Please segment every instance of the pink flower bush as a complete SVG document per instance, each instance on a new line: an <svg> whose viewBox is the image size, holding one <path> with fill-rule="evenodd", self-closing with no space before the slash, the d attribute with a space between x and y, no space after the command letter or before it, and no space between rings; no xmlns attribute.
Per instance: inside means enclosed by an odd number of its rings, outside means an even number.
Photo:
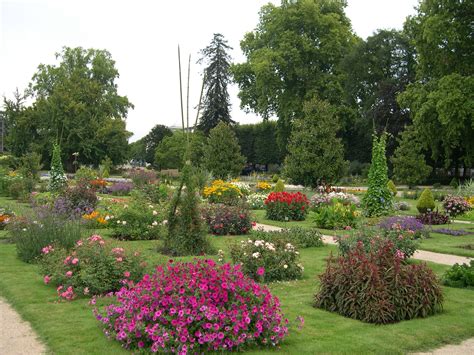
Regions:
<svg viewBox="0 0 474 355"><path fill-rule="evenodd" d="M122 248L109 246L101 236L94 235L86 239L81 240L70 250L48 246L40 261L40 268L44 276L44 282L59 286L58 295L67 300L72 300L78 295L97 295L119 290L122 286L125 279L135 281L140 280L144 272L144 267L138 254L129 254Z"/></svg>
<svg viewBox="0 0 474 355"><path fill-rule="evenodd" d="M241 271L240 266L216 265L213 260L201 261L193 263L170 262L165 266L158 266L154 274L144 276L142 280L135 285L131 283L115 294L117 301L105 308L105 314L95 311L97 319L104 324L106 334L123 343L124 347L130 349L141 349L153 352L170 352L182 354L214 351L237 350L249 345L277 345L287 334L287 320L282 316L278 299L270 294L269 290L246 277Z"/></svg>

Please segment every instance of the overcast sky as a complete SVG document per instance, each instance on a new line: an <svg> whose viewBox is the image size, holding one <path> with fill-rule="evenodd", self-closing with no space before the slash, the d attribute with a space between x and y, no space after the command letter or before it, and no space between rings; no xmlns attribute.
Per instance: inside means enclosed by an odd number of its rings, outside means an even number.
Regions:
<svg viewBox="0 0 474 355"><path fill-rule="evenodd" d="M269 0L178 0L174 1L132 0L125 1L109 0L0 0L1 21L0 46L0 94L10 97L15 88L24 89L40 63L51 64L55 63L54 53L58 52L63 46L106 49L111 53L120 74L118 83L119 93L127 96L136 108L128 113L127 129L134 133L132 142L145 135L155 124L180 125L179 87L177 65L177 43L181 45L182 55L192 54L191 99L192 106L197 104L200 88L200 76L202 69L196 62L199 50L209 43L214 33L222 33L234 49L231 54L236 63L245 60L238 45L245 33L253 30L257 26L259 9ZM378 29L385 28L401 29L406 16L414 14L418 0L348 0L347 14L357 35L364 39ZM252 114L246 114L241 110L236 87L230 87L233 119L241 123L257 122L261 119ZM272 0L276 5L280 0Z"/></svg>

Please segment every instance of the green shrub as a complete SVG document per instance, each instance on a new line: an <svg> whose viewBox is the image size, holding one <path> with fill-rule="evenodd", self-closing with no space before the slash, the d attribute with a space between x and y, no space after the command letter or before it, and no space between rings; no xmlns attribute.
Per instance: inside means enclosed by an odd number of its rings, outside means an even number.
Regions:
<svg viewBox="0 0 474 355"><path fill-rule="evenodd" d="M243 204L234 206L230 206L223 204L208 204L202 207L202 215L208 226L211 234L216 235L243 235L249 233L252 229L252 218L247 205Z"/></svg>
<svg viewBox="0 0 474 355"><path fill-rule="evenodd" d="M474 262L472 259L469 264L461 264L463 265L456 264L446 271L443 277L443 284L447 286L453 287L464 288L474 288Z"/></svg>
<svg viewBox="0 0 474 355"><path fill-rule="evenodd" d="M425 189L420 196L420 197L417 203L416 207L420 213L425 213L434 210L436 206L435 203L433 195L430 189Z"/></svg>
<svg viewBox="0 0 474 355"><path fill-rule="evenodd" d="M13 220L8 226L16 246L18 256L23 262L34 263L41 254L43 248L49 245L54 245L68 249L72 248L77 241L82 237L84 230L80 220L66 220L43 210L33 217L13 218Z"/></svg>
<svg viewBox="0 0 474 355"><path fill-rule="evenodd" d="M52 244L44 248L40 262L40 269L46 283L50 283L57 287L59 296L70 300L77 295L102 295L114 291L118 291L122 286L123 279L135 281L140 280L144 272L144 266L141 262L138 253L133 254L125 252L123 248L115 247L115 249L98 235L93 235L87 239L78 241L70 251Z"/></svg>
<svg viewBox="0 0 474 355"><path fill-rule="evenodd" d="M443 297L441 288L433 271L425 264L405 264L402 258L393 253L394 246L392 242L386 241L377 249L366 252L361 242L345 256L335 258L331 255L328 261L326 270L320 277L320 289L315 298L315 306L332 312L336 312L346 317L360 320L364 322L382 324L392 323L419 317L426 317L442 310Z"/></svg>
<svg viewBox="0 0 474 355"><path fill-rule="evenodd" d="M437 182L438 183L434 183L433 186L434 189L441 189L442 187L441 183Z"/></svg>
<svg viewBox="0 0 474 355"><path fill-rule="evenodd" d="M22 175L34 181L39 181L39 173L42 167L41 160L41 155L37 153L33 152L32 153L28 153L21 157L21 161L19 169Z"/></svg>
<svg viewBox="0 0 474 355"><path fill-rule="evenodd" d="M96 170L85 166L81 166L76 172L75 175L75 179L78 181L86 181L88 182L97 179L99 174Z"/></svg>
<svg viewBox="0 0 474 355"><path fill-rule="evenodd" d="M285 190L285 186L282 180L280 179L278 179L275 186L274 185L273 191L278 192L283 192Z"/></svg>
<svg viewBox="0 0 474 355"><path fill-rule="evenodd" d="M459 186L459 180L457 178L453 177L449 185L454 189L457 189Z"/></svg>
<svg viewBox="0 0 474 355"><path fill-rule="evenodd" d="M386 244L387 240L390 241L393 248L391 253L396 254L405 259L406 259L412 256L418 248L419 244L414 233L409 231L372 228L364 228L342 236L337 236L338 245L341 255L348 255L352 250L356 249L358 245L362 245L364 249L367 253L376 251Z"/></svg>
<svg viewBox="0 0 474 355"><path fill-rule="evenodd" d="M396 196L397 194L397 189L395 183L391 180L389 180L387 184L388 189L390 190L393 196Z"/></svg>
<svg viewBox="0 0 474 355"><path fill-rule="evenodd" d="M12 178L11 178L8 184L7 193L11 198L23 201L27 201L33 189L35 184L34 179L18 175Z"/></svg>
<svg viewBox="0 0 474 355"><path fill-rule="evenodd" d="M230 246L230 253L233 263L237 263L241 264L243 273L254 279L266 282L297 279L301 277L304 268L299 262L299 253L293 245L282 239L275 239L273 242L252 238Z"/></svg>
<svg viewBox="0 0 474 355"><path fill-rule="evenodd" d="M259 240L263 240L267 241L272 242L276 240L282 240L292 244L299 248L319 247L323 245L322 238L322 234L316 229L309 229L298 227L292 227L287 229L283 229L279 231L272 231L266 232L261 229L252 232L253 238Z"/></svg>
<svg viewBox="0 0 474 355"><path fill-rule="evenodd" d="M368 189L363 198L362 203L365 215L369 217L375 217L388 214L392 208L392 200L393 196L387 186L388 180L387 171L388 171L386 159L386 134L384 133L379 139L374 133L372 152L372 160L368 177Z"/></svg>
<svg viewBox="0 0 474 355"><path fill-rule="evenodd" d="M359 214L356 210L356 206L353 204L344 205L343 203L334 201L331 205L324 206L318 209L315 214L314 221L317 227L327 229L341 229L347 227L355 227L358 219Z"/></svg>
<svg viewBox="0 0 474 355"><path fill-rule="evenodd" d="M102 178L108 178L113 167L113 163L111 159L107 156L106 158L102 160L100 165L99 168L99 176Z"/></svg>
<svg viewBox="0 0 474 355"><path fill-rule="evenodd" d="M273 183L277 183L280 179L278 174L274 174L272 177L272 181Z"/></svg>
<svg viewBox="0 0 474 355"><path fill-rule="evenodd" d="M49 188L52 191L59 191L67 186L67 178L64 171L61 159L61 150L60 145L54 143L53 148L50 173Z"/></svg>

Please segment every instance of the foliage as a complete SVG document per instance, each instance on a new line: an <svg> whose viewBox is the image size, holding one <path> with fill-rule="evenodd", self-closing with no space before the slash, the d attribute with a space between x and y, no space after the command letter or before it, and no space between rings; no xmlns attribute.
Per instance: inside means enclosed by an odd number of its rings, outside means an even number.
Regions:
<svg viewBox="0 0 474 355"><path fill-rule="evenodd" d="M317 96L336 105L340 103L344 95L342 85L343 74L339 64L356 40L351 30L350 22L344 12L345 2L318 0L316 1L285 1L279 6L268 4L261 8L259 23L254 31L247 33L241 43L241 48L246 58L245 62L233 65L231 69L236 83L239 87L239 96L242 108L253 111L266 119L272 116L278 117L280 147L284 150L291 130L291 123L294 117L302 117L303 103L312 97Z"/></svg>
<svg viewBox="0 0 474 355"><path fill-rule="evenodd" d="M133 107L126 97L118 95L117 81L119 74L110 53L103 50L64 47L55 57L60 63L53 65L40 64L30 83L28 92L33 100L32 106L26 107L21 103L10 102L7 109L9 124L8 144L14 154L21 155L29 151L35 151L43 155L43 161L48 162L51 144L54 140L63 147L66 167L71 171L74 158L72 153L79 152L78 162L84 164L96 164L108 155L115 164L122 164L127 155L127 140L131 134L126 131L125 120L128 109Z"/></svg>
<svg viewBox="0 0 474 355"><path fill-rule="evenodd" d="M395 179L400 182L408 184L410 186L414 186L418 184L423 183L430 174L432 170L431 166L426 164L425 156L423 153L423 146L418 133L413 126L409 126L401 133L401 137L398 141L399 145L395 150L394 155L390 158L393 165L393 174Z"/></svg>
<svg viewBox="0 0 474 355"><path fill-rule="evenodd" d="M393 205L394 210L407 211L411 208L409 203L402 201L398 202L395 202Z"/></svg>
<svg viewBox="0 0 474 355"><path fill-rule="evenodd" d="M76 172L74 176L76 181L84 181L88 182L94 180L98 178L98 173L95 169L85 166L81 166Z"/></svg>
<svg viewBox="0 0 474 355"><path fill-rule="evenodd" d="M388 189L390 190L393 196L396 196L397 194L397 188L393 181L391 180L389 180L387 184Z"/></svg>
<svg viewBox="0 0 474 355"><path fill-rule="evenodd" d="M242 196L242 193L239 187L235 183L231 182L225 182L222 180L214 180L211 185L204 188L203 192L203 196L208 199L209 203L221 203L229 205L233 205L238 204Z"/></svg>
<svg viewBox="0 0 474 355"><path fill-rule="evenodd" d="M434 210L436 206L434 200L433 195L430 189L425 189L420 196L419 200L417 202L416 206L417 210L421 213L429 212Z"/></svg>
<svg viewBox="0 0 474 355"><path fill-rule="evenodd" d="M266 217L271 220L284 221L300 221L305 219L308 212L309 201L305 195L299 192L294 193L282 192L271 192L265 201Z"/></svg>
<svg viewBox="0 0 474 355"><path fill-rule="evenodd" d="M31 217L14 217L8 227L15 243L18 256L23 262L34 263L41 254L42 248L50 245L54 245L68 249L72 248L76 242L82 237L83 231L83 227L80 220L67 220L50 213L43 209Z"/></svg>
<svg viewBox="0 0 474 355"><path fill-rule="evenodd" d="M362 200L364 210L364 214L369 217L379 216L388 214L392 207L392 195L387 186L388 180L387 171L388 171L385 152L386 141L387 137L386 133L383 133L379 138L374 134L373 138L372 153L372 161L369 172L368 179L368 189Z"/></svg>
<svg viewBox="0 0 474 355"><path fill-rule="evenodd" d="M329 311L336 312L344 316L370 323L386 324L421 317L426 317L442 310L443 299L442 290L436 277L432 270L425 264L412 265L403 263L403 258L393 253L393 243L387 240L377 249L366 252L362 243L358 243L355 248L346 255L335 259L331 256L328 261L326 270L320 277L321 284L319 292L315 295L315 306Z"/></svg>
<svg viewBox="0 0 474 355"><path fill-rule="evenodd" d="M474 181L473 179L469 179L471 180L466 181L461 185L458 187L457 192L456 194L463 197L468 198L470 198L474 196Z"/></svg>
<svg viewBox="0 0 474 355"><path fill-rule="evenodd" d="M108 178L113 167L113 163L111 159L107 156L101 161L101 163L99 167L99 176L102 178Z"/></svg>
<svg viewBox="0 0 474 355"><path fill-rule="evenodd" d="M235 180L232 180L231 183L237 187L238 187L241 192L243 196L248 196L252 191L250 185L247 183Z"/></svg>
<svg viewBox="0 0 474 355"><path fill-rule="evenodd" d="M0 193L7 196L10 196L11 198L23 201L27 200L35 185L35 181L31 178L26 177L22 175L16 171L11 171L7 173L5 172L0 172Z"/></svg>
<svg viewBox="0 0 474 355"><path fill-rule="evenodd" d="M245 163L245 159L240 152L240 147L234 132L228 125L223 122L219 122L216 127L210 131L206 146L204 150L204 157L203 163L207 170L211 172L213 176L220 179L224 179L228 177L234 177L239 175Z"/></svg>
<svg viewBox="0 0 474 355"><path fill-rule="evenodd" d="M425 238L429 238L429 230L418 220L414 217L408 216L395 216L393 217L389 217L385 219L378 224L378 227L385 230L391 230L408 232L413 234L413 238L418 239Z"/></svg>
<svg viewBox="0 0 474 355"><path fill-rule="evenodd" d="M347 154L351 160L370 161L370 153L371 133L374 129L378 132L386 131L392 136L396 138L410 121L409 111L405 110L399 106L396 99L398 94L404 91L407 85L415 80L415 50L408 34L402 31L390 30L379 30L364 40L358 41L342 62L342 68L346 74L344 82L345 95L353 108L357 109L357 114L346 128L347 132L344 137L348 149ZM396 140L388 140L387 145L387 155L391 157L396 146Z"/></svg>
<svg viewBox="0 0 474 355"><path fill-rule="evenodd" d="M415 233L411 230L404 230L397 226L394 228L387 229L381 228L364 228L356 230L351 233L337 237L338 245L341 255L347 255L361 244L367 253L376 252L385 246L387 241L391 243L392 253L403 259L407 259L411 257L419 247L419 241L415 237Z"/></svg>
<svg viewBox="0 0 474 355"><path fill-rule="evenodd" d="M250 208L254 210L263 209L265 208L265 200L267 199L268 195L269 194L263 193L254 193L246 197L246 201Z"/></svg>
<svg viewBox="0 0 474 355"><path fill-rule="evenodd" d="M323 246L322 236L320 232L316 229L310 229L299 227L291 227L276 231L272 231L266 232L261 229L252 232L252 237L257 240L262 240L270 242L277 240L282 240L286 242L294 245L298 248L303 248L318 247Z"/></svg>
<svg viewBox="0 0 474 355"><path fill-rule="evenodd" d="M297 279L301 277L304 269L299 262L299 254L294 245L283 239L277 238L271 241L260 240L253 237L252 238L230 246L230 253L233 263L241 264L243 273L256 280L267 282Z"/></svg>
<svg viewBox="0 0 474 355"><path fill-rule="evenodd" d="M72 299L77 295L102 295L114 291L118 291L122 286L122 280L138 281L143 275L144 269L138 254L126 253L124 249L119 247L114 248L97 234L86 239L78 241L70 251L52 244L42 249L42 256L40 260L40 269L44 277L44 283L56 285L59 296L68 300Z"/></svg>
<svg viewBox="0 0 474 355"><path fill-rule="evenodd" d="M358 211L356 211L356 206L352 204L345 205L340 202L335 202L331 204L318 209L314 216L314 221L317 227L327 229L340 229L350 227L355 227L358 220L359 215L360 215Z"/></svg>
<svg viewBox="0 0 474 355"><path fill-rule="evenodd" d="M348 163L344 159L344 148L342 144L341 139L336 136L339 128L339 120L334 108L328 102L314 98L304 104L303 111L303 115L298 117L293 123L293 127L288 146L288 154L285 160L285 175L289 177L293 183L314 187L322 183L333 183L344 174Z"/></svg>
<svg viewBox="0 0 474 355"><path fill-rule="evenodd" d="M182 169L184 163L183 161L183 157L185 153L187 144L187 135L180 131L176 131L172 136L166 136L157 146L155 152L155 158L154 165L158 170L169 169ZM190 154L190 159L194 166L200 166L202 162L203 158L206 141L205 136L200 132L195 132L189 135L191 155Z"/></svg>
<svg viewBox="0 0 474 355"><path fill-rule="evenodd" d="M165 137L169 137L173 135L173 132L167 127L157 123L143 139L144 147L144 155L143 157L146 162L154 165L155 155L156 149L161 142L162 142Z"/></svg>
<svg viewBox="0 0 474 355"><path fill-rule="evenodd" d="M469 265L465 263L465 264L460 265L456 263L456 264L446 271L443 277L443 284L450 287L469 288L474 288L474 261L471 260Z"/></svg>
<svg viewBox="0 0 474 355"><path fill-rule="evenodd" d="M167 254L176 255L201 255L213 252L203 224L200 208L200 197L197 191L197 174L191 165L189 160L186 159L186 163L183 168L180 185L176 190L170 204L167 221L168 232L165 236L163 246L163 252ZM189 147L185 157L190 157Z"/></svg>
<svg viewBox="0 0 474 355"><path fill-rule="evenodd" d="M429 212L422 213L416 216L417 219L422 223L426 225L437 225L446 224L450 223L449 217L447 214L441 213L437 211L427 211Z"/></svg>
<svg viewBox="0 0 474 355"><path fill-rule="evenodd" d="M29 152L20 158L20 166L19 170L24 177L31 179L34 181L39 181L39 173L42 167L41 160L41 155L35 152Z"/></svg>
<svg viewBox="0 0 474 355"><path fill-rule="evenodd" d="M141 198L153 204L161 204L164 202L168 201L171 195L171 191L169 187L163 183L159 183L156 181L144 185L138 190L133 191L132 194L139 194Z"/></svg>
<svg viewBox="0 0 474 355"><path fill-rule="evenodd" d="M471 208L468 202L462 197L459 196L447 195L443 201L443 206L448 215L452 217L458 216L463 214L469 211Z"/></svg>
<svg viewBox="0 0 474 355"><path fill-rule="evenodd" d="M82 181L75 186L66 188L62 194L58 196L54 202L53 209L55 212L65 217L80 216L85 213L88 213L94 210L97 206L98 202L98 198L96 194L96 190L83 181Z"/></svg>
<svg viewBox="0 0 474 355"><path fill-rule="evenodd" d="M222 204L209 204L203 208L202 214L209 228L210 232L214 235L241 235L249 233L252 228L251 216L249 210L245 205L229 206Z"/></svg>
<svg viewBox="0 0 474 355"><path fill-rule="evenodd" d="M157 239L165 234L163 226L164 222L164 212L162 206L156 206L147 204L146 201L140 200L132 200L130 204L127 204L122 207L116 206L111 212L110 227L112 230L112 236L122 240L146 240Z"/></svg>
<svg viewBox="0 0 474 355"><path fill-rule="evenodd" d="M61 149L60 145L56 144L53 147L51 163L49 186L49 190L54 191L59 191L67 186L67 178L64 172L62 163L61 158Z"/></svg>
<svg viewBox="0 0 474 355"><path fill-rule="evenodd" d="M231 58L228 51L233 49L227 43L222 34L215 33L211 42L208 46L201 51L202 56L198 63L206 62L207 66L204 70L204 88L205 92L202 104L202 113L197 128L207 134L221 122L228 124L232 124L236 123L230 118L230 108L231 106L227 86L231 82L230 71L230 66Z"/></svg>
<svg viewBox="0 0 474 355"><path fill-rule="evenodd" d="M261 286L243 275L239 266L224 265L218 266L211 260L192 263L169 263L164 266L158 266L152 275L145 275L138 284L122 288L116 295L116 301L105 308L104 314L97 314L97 319L103 323L106 335L121 342L126 349L152 352L173 352L181 354L194 353L205 353L217 351L239 350L248 345L276 345L284 338L288 331L280 309L279 300L265 287ZM153 332L140 332L139 329L154 329Z"/></svg>
<svg viewBox="0 0 474 355"><path fill-rule="evenodd" d="M83 215L82 214L82 218L86 223L86 227L90 229L98 229L107 227L111 216L98 210L95 210L91 212Z"/></svg>

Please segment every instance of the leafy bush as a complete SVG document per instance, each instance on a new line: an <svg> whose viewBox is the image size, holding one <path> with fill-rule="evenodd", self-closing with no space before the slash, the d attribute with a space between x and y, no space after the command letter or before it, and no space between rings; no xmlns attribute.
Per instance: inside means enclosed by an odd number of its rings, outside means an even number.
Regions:
<svg viewBox="0 0 474 355"><path fill-rule="evenodd" d="M308 212L309 201L305 195L299 192L294 193L282 192L271 192L265 201L266 217L271 220L288 221L292 220L299 221L304 220Z"/></svg>
<svg viewBox="0 0 474 355"><path fill-rule="evenodd" d="M273 191L278 192L283 192L285 190L285 186L282 180L281 179L277 179L279 180L277 181L273 190Z"/></svg>
<svg viewBox="0 0 474 355"><path fill-rule="evenodd" d="M420 196L420 197L416 205L416 207L420 213L424 213L426 212L433 211L436 207L433 195L430 189L425 189Z"/></svg>
<svg viewBox="0 0 474 355"><path fill-rule="evenodd" d="M230 253L233 263L237 263L242 264L242 272L253 279L268 282L274 281L289 280L300 278L304 269L299 262L299 254L294 245L283 239L276 238L272 241L266 241L262 239L256 239L252 237L246 241L241 241L230 246Z"/></svg>
<svg viewBox="0 0 474 355"><path fill-rule="evenodd" d="M395 202L394 205L393 204L395 210L406 211L410 210L410 208L411 208L409 203L402 201L400 202Z"/></svg>
<svg viewBox="0 0 474 355"><path fill-rule="evenodd" d="M82 214L92 212L97 207L98 201L95 189L90 187L88 183L84 181L82 181L75 186L70 187L62 191L61 195L55 200L53 208L55 212L64 216L82 216Z"/></svg>
<svg viewBox="0 0 474 355"><path fill-rule="evenodd" d="M116 301L105 308L105 314L97 314L97 318L105 327L104 331L108 336L121 342L126 349L148 352L202 353L238 350L251 345L277 345L287 334L286 320L283 319L278 299L271 295L270 291L243 275L239 266L232 266L228 264L218 266L211 260L192 263L170 263L165 266L158 266L154 274L144 276L140 282L116 292Z"/></svg>
<svg viewBox="0 0 474 355"><path fill-rule="evenodd" d="M463 265L456 264L446 271L442 279L444 285L452 287L465 288L474 288L474 262L472 259L469 264L461 264Z"/></svg>
<svg viewBox="0 0 474 355"><path fill-rule="evenodd" d="M387 172L388 170L386 160L386 139L387 135L385 133L379 138L374 134L373 139L372 156L372 160L368 176L368 189L363 198L363 202L364 214L369 217L374 217L388 214L392 207L392 195L387 186L388 180Z"/></svg>
<svg viewBox="0 0 474 355"><path fill-rule="evenodd" d="M76 172L74 176L74 177L76 181L87 182L97 179L98 175L97 171L96 170L86 166L81 166Z"/></svg>
<svg viewBox="0 0 474 355"><path fill-rule="evenodd" d="M413 233L413 237L416 239L429 238L429 230L418 220L414 217L408 216L396 216L394 217L388 217L378 224L378 227L385 230L404 231L404 232Z"/></svg>
<svg viewBox="0 0 474 355"><path fill-rule="evenodd" d="M411 199L416 200L420 197L422 192L420 190L416 189L417 190L407 190L403 191L402 196L403 198L407 199Z"/></svg>
<svg viewBox="0 0 474 355"><path fill-rule="evenodd" d="M210 203L221 203L229 205L234 205L240 202L242 194L239 188L235 184L221 180L214 180L210 186L204 188L203 195Z"/></svg>
<svg viewBox="0 0 474 355"><path fill-rule="evenodd" d="M387 240L390 241L392 248L392 253L397 255L403 259L407 259L413 255L417 249L419 244L412 231L407 231L396 229L363 228L347 235L337 236L338 245L341 255L348 255L352 250L356 249L359 244L363 246L366 252L375 252L382 247L386 245Z"/></svg>
<svg viewBox="0 0 474 355"><path fill-rule="evenodd" d="M317 227L327 229L339 229L344 228L348 226L353 228L356 224L359 216L359 212L356 209L355 205L351 204L349 205L345 205L340 202L335 202L335 203L321 208L315 213L314 221Z"/></svg>
<svg viewBox="0 0 474 355"><path fill-rule="evenodd" d="M12 176L8 179L7 188L7 193L11 198L23 201L27 200L34 187L35 182L32 178L21 176L23 175L18 174Z"/></svg>
<svg viewBox="0 0 474 355"><path fill-rule="evenodd" d="M323 245L322 238L322 234L316 229L309 229L298 227L292 227L287 229L283 229L279 231L272 231L266 232L260 229L252 232L252 234L254 239L268 241L272 242L278 239L294 245L299 248L319 247Z"/></svg>
<svg viewBox="0 0 474 355"><path fill-rule="evenodd" d="M456 194L459 196L466 198L469 198L474 196L474 181L473 179L469 179L471 180L466 181L461 185L459 186Z"/></svg>
<svg viewBox="0 0 474 355"><path fill-rule="evenodd" d="M163 203L169 199L171 194L170 190L168 186L164 184L156 182L146 184L140 187L139 190L146 199L148 201L153 204Z"/></svg>
<svg viewBox="0 0 474 355"><path fill-rule="evenodd" d="M112 185L107 187L107 192L113 195L118 196L124 196L129 195L130 191L133 189L133 184L132 182L120 181L121 182L117 182Z"/></svg>
<svg viewBox="0 0 474 355"><path fill-rule="evenodd" d="M443 206L448 215L452 217L458 216L463 214L471 209L470 205L469 204L464 198L460 196L455 196L450 195L446 196L443 202Z"/></svg>
<svg viewBox="0 0 474 355"><path fill-rule="evenodd" d="M328 206L332 203L332 199L329 196L329 194L325 194L315 193L310 199L310 206L312 210L317 211L322 208Z"/></svg>
<svg viewBox="0 0 474 355"><path fill-rule="evenodd" d="M46 246L42 251L43 255L40 260L40 269L43 275L45 283L50 283L58 287L57 291L59 296L70 300L77 295L98 295L119 290L122 286L122 279L137 281L143 276L144 266L141 262L137 252L133 255L128 253L122 248L111 246L98 235L93 235L85 240L79 240L74 247L70 250L55 246L54 244Z"/></svg>
<svg viewBox="0 0 474 355"><path fill-rule="evenodd" d="M222 204L210 204L203 207L202 213L211 233L215 235L240 235L249 233L252 229L252 225L250 213L247 207L243 205L229 206Z"/></svg>
<svg viewBox="0 0 474 355"><path fill-rule="evenodd" d="M272 177L272 181L273 183L277 183L280 179L278 174L274 174Z"/></svg>
<svg viewBox="0 0 474 355"><path fill-rule="evenodd" d="M148 240L157 239L165 233L163 226L165 224L163 207L150 205L141 200L132 200L128 205L126 204L121 207L117 206L111 211L112 215L109 224L112 231L112 236L121 240Z"/></svg>
<svg viewBox="0 0 474 355"><path fill-rule="evenodd" d="M387 184L388 189L390 190L393 196L396 196L397 194L397 190L396 186L392 180L389 180Z"/></svg>
<svg viewBox="0 0 474 355"><path fill-rule="evenodd" d="M13 218L8 226L16 246L18 256L23 262L34 263L40 255L43 248L49 245L54 245L68 249L72 248L76 242L82 237L84 230L80 220L67 220L50 213L46 210L42 210L32 217Z"/></svg>
<svg viewBox="0 0 474 355"><path fill-rule="evenodd" d="M419 214L416 217L420 222L426 225L437 225L446 224L450 223L449 216L445 214L441 213L437 211L430 211L428 212Z"/></svg>
<svg viewBox="0 0 474 355"><path fill-rule="evenodd" d="M268 195L269 194L263 193L255 193L247 196L246 201L250 208L254 210L260 209L264 209L265 207L265 200L267 199Z"/></svg>
<svg viewBox="0 0 474 355"><path fill-rule="evenodd" d="M328 261L326 270L320 277L321 282L319 291L315 297L315 306L332 312L336 312L344 316L370 323L385 324L421 317L426 317L442 310L443 297L441 288L433 271L424 264L412 265L404 264L399 256L393 253L394 246L392 242L386 240L377 250L365 251L364 246L361 242L345 256L335 258L331 256Z"/></svg>

